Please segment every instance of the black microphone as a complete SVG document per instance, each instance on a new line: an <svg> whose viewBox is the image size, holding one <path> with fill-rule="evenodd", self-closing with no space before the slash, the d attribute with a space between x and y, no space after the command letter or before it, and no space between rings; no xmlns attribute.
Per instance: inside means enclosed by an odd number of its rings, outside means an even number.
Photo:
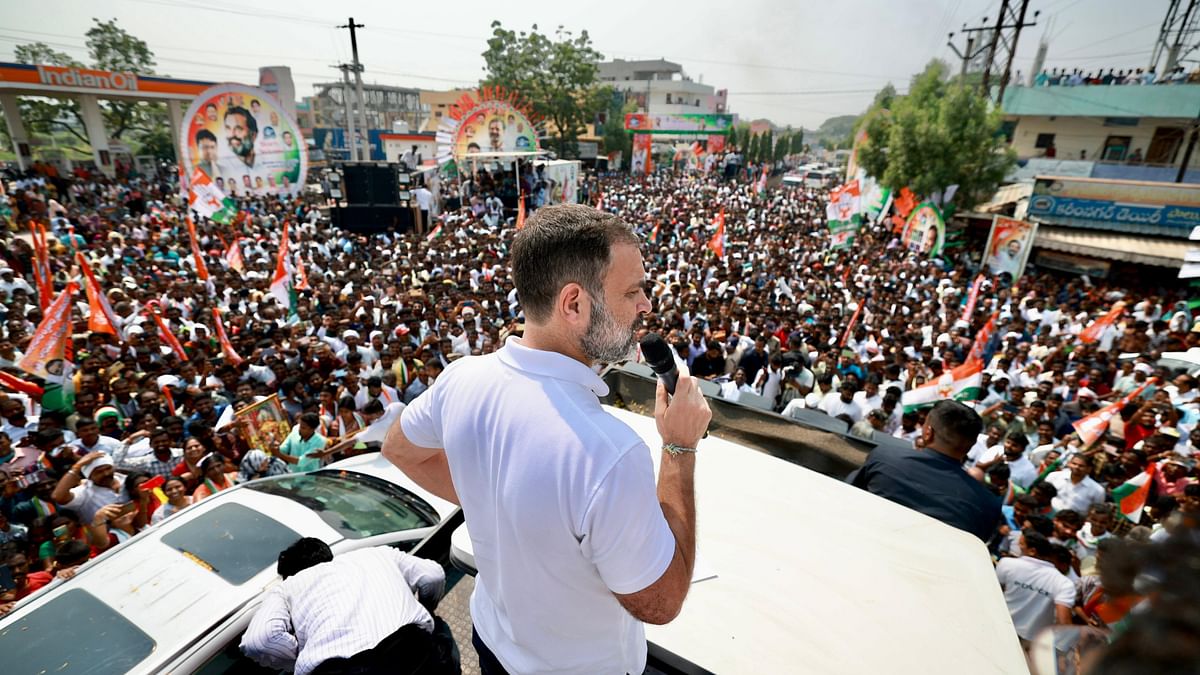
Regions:
<svg viewBox="0 0 1200 675"><path fill-rule="evenodd" d="M649 333L640 340L641 350L647 364L655 373L663 384L668 394L673 395L678 381L678 370L670 347L661 336L655 333Z"/></svg>

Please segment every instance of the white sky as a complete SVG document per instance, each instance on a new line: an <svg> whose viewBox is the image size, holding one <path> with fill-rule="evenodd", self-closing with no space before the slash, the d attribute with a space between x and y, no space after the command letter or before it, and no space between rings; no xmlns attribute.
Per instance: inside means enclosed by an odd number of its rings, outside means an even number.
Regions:
<svg viewBox="0 0 1200 675"><path fill-rule="evenodd" d="M519 2L387 2L383 0L258 2L161 0L0 0L0 60L11 61L15 45L40 40L87 62L83 36L93 17L116 18L121 26L147 42L156 55L159 73L204 80L256 82L259 65L290 65L299 97L312 94L312 83L341 77L331 65L350 59L349 32L333 27L351 15L366 27L359 30L359 47L367 82L438 89L475 84L483 72L482 54L494 18L509 28L526 29L534 22L545 33L560 25L572 31L588 30L595 47L608 58L665 58L682 64L691 77L730 91L729 108L744 119L766 117L777 123L815 128L829 116L862 112L877 89L890 80L904 92L909 78L934 56L957 62L946 44L948 32L997 13L1000 0L744 0L734 3L694 0L676 3L614 0L605 3L534 0ZM1032 0L1029 11L1042 10L1036 27L1023 31L1015 68L1029 72L1038 40L1050 33L1049 66L1145 68L1169 0Z"/></svg>

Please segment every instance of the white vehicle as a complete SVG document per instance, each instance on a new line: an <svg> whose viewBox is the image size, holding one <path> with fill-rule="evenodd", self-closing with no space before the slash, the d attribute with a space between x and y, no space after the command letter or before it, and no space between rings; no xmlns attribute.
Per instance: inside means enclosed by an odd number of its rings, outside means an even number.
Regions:
<svg viewBox="0 0 1200 675"><path fill-rule="evenodd" d="M809 188L824 189L834 187L840 181L841 177L840 172L835 169L815 169L807 171L804 175L803 181L804 186Z"/></svg>
<svg viewBox="0 0 1200 675"><path fill-rule="evenodd" d="M457 511L456 506L424 491L376 453L348 459L316 472L264 478L221 492L169 518L83 566L76 577L34 594L0 621L0 652L5 673L203 673L248 672L236 647L265 590L278 581L275 564L279 552L302 537L315 537L327 542L335 553L385 544L409 551Z"/></svg>
<svg viewBox="0 0 1200 675"><path fill-rule="evenodd" d="M1164 352L1156 365L1160 367L1164 367L1173 371L1183 369L1190 375L1195 376L1200 375L1200 347L1194 347L1186 351L1180 352Z"/></svg>
<svg viewBox="0 0 1200 675"><path fill-rule="evenodd" d="M987 549L977 538L924 515L821 474L712 435L700 441L695 478L699 543L691 589L679 617L665 626L646 625L650 664L670 672L863 674L1028 674L1028 670ZM651 449L661 445L654 419L623 410L607 408L640 435ZM450 559L464 571L475 572L472 545L465 525L453 531ZM661 453L652 451L656 467Z"/></svg>

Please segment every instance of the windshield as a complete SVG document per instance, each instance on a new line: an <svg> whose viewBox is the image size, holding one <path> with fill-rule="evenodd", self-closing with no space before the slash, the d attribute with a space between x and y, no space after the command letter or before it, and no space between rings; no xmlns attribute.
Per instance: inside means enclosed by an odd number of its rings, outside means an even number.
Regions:
<svg viewBox="0 0 1200 675"><path fill-rule="evenodd" d="M426 502L405 489L366 475L342 471L322 471L313 473L287 475L279 478L247 484L246 488L291 499L313 510L330 526L347 538L356 539L413 529L431 527L440 520L435 510Z"/></svg>
<svg viewBox="0 0 1200 675"><path fill-rule="evenodd" d="M280 552L301 538L300 534L275 520L241 504L225 503L169 532L162 537L162 543L179 551L194 562L209 569L231 584L240 585L274 564Z"/></svg>
<svg viewBox="0 0 1200 675"><path fill-rule="evenodd" d="M125 673L152 653L156 644L148 635L93 595L81 589L73 589L63 593L0 630L0 653L3 659L3 671L11 673L57 673L92 674Z"/></svg>

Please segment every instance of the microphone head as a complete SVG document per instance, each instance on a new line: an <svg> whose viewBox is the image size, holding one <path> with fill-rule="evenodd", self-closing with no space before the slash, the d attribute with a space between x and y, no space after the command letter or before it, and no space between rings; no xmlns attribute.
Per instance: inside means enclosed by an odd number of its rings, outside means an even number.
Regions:
<svg viewBox="0 0 1200 675"><path fill-rule="evenodd" d="M675 361L670 347L662 337L655 333L649 333L640 340L641 350L648 366L657 373L665 373L675 368Z"/></svg>

